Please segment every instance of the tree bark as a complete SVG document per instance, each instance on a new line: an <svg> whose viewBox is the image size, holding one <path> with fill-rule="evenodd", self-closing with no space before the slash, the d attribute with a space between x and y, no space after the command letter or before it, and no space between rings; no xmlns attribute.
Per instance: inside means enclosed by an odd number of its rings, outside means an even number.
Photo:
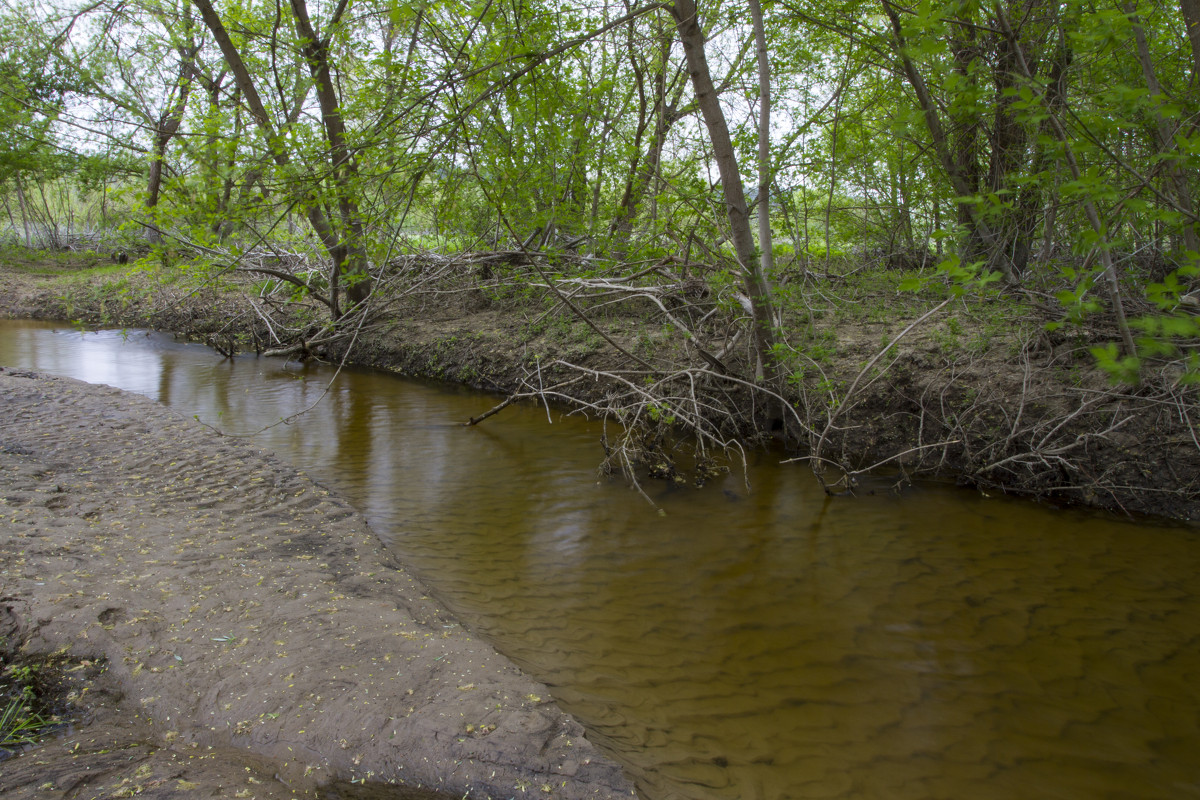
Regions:
<svg viewBox="0 0 1200 800"><path fill-rule="evenodd" d="M341 247L342 263L335 261L331 278L331 291L335 291L339 271L352 278L345 292L352 302L359 303L370 294L370 284L363 242L363 229L353 185L357 179L357 167L348 145L344 120L329 61L329 38L319 39L312 25L304 0L290 0L297 34L302 42L302 52L314 81L329 149L329 157L337 190L337 201L343 233ZM341 0L329 23L330 30L336 27L348 4L347 0Z"/></svg>
<svg viewBox="0 0 1200 800"><path fill-rule="evenodd" d="M14 177L17 197L22 219L22 225L24 233L25 248L32 248L32 241L29 218L29 213L25 194L19 171Z"/></svg>
<svg viewBox="0 0 1200 800"><path fill-rule="evenodd" d="M880 0L883 9L891 23L893 31L893 48L900 60L905 75L918 100L938 160L950 181L952 189L958 197L968 198L977 194L978 186L967 165L951 153L949 138L939 116L938 108L922 76L909 56L901 22L895 6L888 0ZM996 238L989 224L982 217L973 203L961 201L958 205L960 220L969 226L971 242L979 242L979 248L990 254L1002 254L1003 248L996 248ZM1017 279L1007 258L1001 257L994 261L1008 284L1015 284Z"/></svg>
<svg viewBox="0 0 1200 800"><path fill-rule="evenodd" d="M1029 163L1030 128L1014 114L1012 107L1015 101L1012 91L1020 79L1020 72L1017 66L1017 49L1027 47L1019 29L1012 40L1002 37L995 44L997 60L993 70L993 80L995 93L987 183L988 191L999 194L1010 193L1016 200L997 226L996 239L1003 252L994 255L1010 264L1014 276L1020 277L1027 268L1040 200L1032 191L1022 192L1013 186L1012 175L1020 173Z"/></svg>
<svg viewBox="0 0 1200 800"><path fill-rule="evenodd" d="M1083 203L1086 216L1099 242L1097 246L1101 260L1110 300L1122 340L1125 355L1136 355L1137 350L1125 312L1117 266L1112 259L1106 230L1093 200L1087 199ZM1014 46L1017 66L1036 93L1045 96L1045 92L1037 88L1031 71L1021 49L1016 44L1016 37L1007 14L998 2L993 2L993 9L1002 32ZM1064 157L1074 181L1081 180L1081 172L1067 133L1057 115L1051 110L1047 117L1055 136L1062 145Z"/></svg>
<svg viewBox="0 0 1200 800"><path fill-rule="evenodd" d="M742 181L727 122L712 80L705 53L706 37L700 25L694 0L676 0L671 10L685 55L691 80L712 146L719 173L736 256L741 269L743 286L750 302L756 350L767 381L774 384L777 374L773 353L775 340L772 322L774 314L768 285L759 264Z"/></svg>
<svg viewBox="0 0 1200 800"><path fill-rule="evenodd" d="M1184 20L1186 33L1190 44L1192 55L1192 80L1193 86L1200 85L1200 0L1180 0L1181 11Z"/></svg>
<svg viewBox="0 0 1200 800"><path fill-rule="evenodd" d="M758 152L757 220L759 239L759 280L770 295L770 278L773 273L773 240L770 222L770 188L772 181L772 169L770 145L771 95L771 72L760 0L748 0L755 39L759 89Z"/></svg>
<svg viewBox="0 0 1200 800"><path fill-rule="evenodd" d="M218 45L253 118L265 137L273 160L282 168L291 164L291 158L282 137L275 127L262 101L255 84L242 58L210 0L192 0ZM342 314L334 292L337 277L348 261L348 248L324 212L314 190L309 189L302 201L305 213L314 231L322 242L332 261L331 278L331 311L336 318ZM356 284L355 294L365 295L370 289L370 281L365 277Z"/></svg>
<svg viewBox="0 0 1200 800"><path fill-rule="evenodd" d="M179 129L185 112L195 72L194 51L190 52L184 47L177 48L180 58L178 95L174 102L164 109L156 122L154 134L154 147L149 172L145 207L152 217L146 235L151 244L159 244L163 237L153 217L153 210L157 207L160 198L164 164L168 145Z"/></svg>
<svg viewBox="0 0 1200 800"><path fill-rule="evenodd" d="M686 82L680 81L675 84L671 97L667 99L666 64L664 59L654 77L655 97L652 105L643 101L643 107L651 106L645 126L653 125L653 130L642 154L633 159L616 215L608 228L615 252L623 254L631 237L638 210L654 178L658 173L662 150L668 130L687 112L677 110ZM640 147L644 130L639 130L635 146Z"/></svg>
<svg viewBox="0 0 1200 800"><path fill-rule="evenodd" d="M1165 156L1178 150L1171 123L1163 114L1158 100L1163 94L1143 27L1132 3L1125 0L1121 6L1131 21L1141 70L1152 100L1156 104L1155 115L1155 133L1160 154ZM1169 161L1168 166L1168 176L1175 193L1175 203L1187 219L1182 227L1184 246L1189 253L1200 254L1200 241L1194 220L1196 219L1190 187L1187 179L1176 161Z"/></svg>

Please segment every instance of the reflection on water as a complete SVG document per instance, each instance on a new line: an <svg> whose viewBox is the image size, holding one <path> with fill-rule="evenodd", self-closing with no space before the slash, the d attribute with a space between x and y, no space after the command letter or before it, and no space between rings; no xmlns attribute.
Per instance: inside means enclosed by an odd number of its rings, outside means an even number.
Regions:
<svg viewBox="0 0 1200 800"><path fill-rule="evenodd" d="M496 398L355 370L344 371L324 395L333 369L255 358L228 360L159 335L71 332L31 323L0 323L0 362L141 391L229 433L249 433L274 424L255 438L355 500L385 539L434 586L451 607L539 679L625 764L647 798L1200 798L1200 543L1193 528L1132 523L1083 512L1062 512L929 486L893 497L825 498L806 473L760 453L748 476L732 475L702 491L651 486L664 518L621 484L596 478L599 426L571 419L547 425L545 409L515 408L475 429L456 424L494 404Z"/></svg>

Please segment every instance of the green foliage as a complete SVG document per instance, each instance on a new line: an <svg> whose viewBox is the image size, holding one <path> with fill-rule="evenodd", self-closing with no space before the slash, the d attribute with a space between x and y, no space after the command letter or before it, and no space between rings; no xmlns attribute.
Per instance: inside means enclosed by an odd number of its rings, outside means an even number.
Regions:
<svg viewBox="0 0 1200 800"><path fill-rule="evenodd" d="M266 121L257 118L192 2L136 0L128 4L76 5L81 17L67 35L37 7L14 7L0 19L0 175L12 228L85 217L108 229L127 221L129 242L142 241L146 221L216 253L187 262L197 278L212 277L245 252L273 248L310 257L302 272L313 288L329 291L329 242L351 243L362 262L340 277L350 292L400 252L564 247L622 262L687 259L700 268L725 314L741 315L718 181L670 16L660 9L612 26L629 8L530 0L504 4L364 0L334 21L334 4L310 6L336 85L337 113L317 114L317 87L292 4L226 1L216 7L261 96ZM886 264L871 280L935 296L995 295L1002 281L1057 297L1063 330L1089 324L1113 303L1094 256L1152 253L1163 268L1125 271L1123 288L1156 309L1133 322L1142 366L1164 359L1187 360L1195 335L1180 304L1196 279L1195 198L1200 197L1200 137L1191 121L1198 94L1178 7L1143 4L1130 15L1121 3L994 4L941 0L902 5L863 0L791 0L766 7L777 130L770 142L777 279L793 281L784 300L800 305L813 293L812 276L840 276L851 286L860 267ZM718 2L702 8L716 78L742 165L754 162L758 95L743 6ZM164 150L162 195L155 209L145 210L147 178L162 123L185 94L180 127ZM511 271L508 284L484 289L495 298L531 295L529 273ZM346 160L339 160L327 123L335 117L343 126ZM818 363L822 355L803 330L784 330ZM301 300L304 289L265 283L259 291ZM95 113L63 115L75 101ZM330 230L315 231L312 217L323 214ZM1143 39L1153 81L1139 58ZM66 121L86 123L63 138Z"/></svg>
<svg viewBox="0 0 1200 800"><path fill-rule="evenodd" d="M960 297L970 293L976 293L984 291L998 283L1000 279L999 271L985 269L986 261L964 262L958 254L951 254L939 263L936 268L936 273L947 287L951 295ZM935 278L927 275L908 276L899 282L898 290L908 292L918 292L928 290Z"/></svg>
<svg viewBox="0 0 1200 800"><path fill-rule="evenodd" d="M48 45L40 44L29 21L38 17L33 9L16 7L0 17L0 176L8 177L23 172L56 176L70 169L70 162L55 148L56 140L52 127L63 107L66 97L76 87L72 77L52 56Z"/></svg>
<svg viewBox="0 0 1200 800"><path fill-rule="evenodd" d="M647 412L651 420L662 425L671 426L676 422L676 416L666 407L652 403L647 406Z"/></svg>
<svg viewBox="0 0 1200 800"><path fill-rule="evenodd" d="M1136 355L1122 355L1115 343L1109 343L1105 345L1091 348L1090 351L1095 358L1098 366L1109 375L1110 379L1115 383L1137 385L1141 379L1141 359Z"/></svg>
<svg viewBox="0 0 1200 800"><path fill-rule="evenodd" d="M45 716L35 710L36 700L35 683L39 669L38 665L17 665L9 664L0 675L0 696L0 748L13 748L38 741L47 729L59 722L56 718Z"/></svg>

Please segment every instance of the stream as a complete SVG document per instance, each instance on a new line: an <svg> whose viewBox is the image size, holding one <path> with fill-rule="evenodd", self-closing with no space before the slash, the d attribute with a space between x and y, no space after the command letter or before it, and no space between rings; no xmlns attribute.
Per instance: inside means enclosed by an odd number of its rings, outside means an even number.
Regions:
<svg viewBox="0 0 1200 800"><path fill-rule="evenodd" d="M228 434L247 435L355 503L387 545L464 621L551 690L597 745L625 765L646 800L749 800L753 798L888 798L892 800L1054 798L1200 798L1200 531L1195 527L1051 507L932 484L853 497L826 497L803 464L782 465L777 452L751 452L749 463L699 489L649 481L643 486L662 514L619 480L599 477L601 424L533 404L511 407L476 428L460 424L499 402L493 395L362 370L246 356L225 360L207 348L142 330L83 333L60 325L0 320L0 364L106 384L147 395Z"/></svg>

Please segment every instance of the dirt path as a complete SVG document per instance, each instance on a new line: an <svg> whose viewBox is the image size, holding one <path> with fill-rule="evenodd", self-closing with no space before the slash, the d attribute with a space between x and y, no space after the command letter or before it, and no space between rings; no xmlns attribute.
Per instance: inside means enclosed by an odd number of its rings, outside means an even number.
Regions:
<svg viewBox="0 0 1200 800"><path fill-rule="evenodd" d="M342 501L269 454L216 435L145 398L71 380L0 368L0 636L23 638L26 652L62 650L107 669L90 684L81 702L92 721L0 765L1 797L244 797L353 796L359 781L435 789L449 796L604 798L633 795L618 766L599 754L545 690L439 608L420 584L383 551L361 517ZM422 797L409 791L364 796Z"/></svg>

